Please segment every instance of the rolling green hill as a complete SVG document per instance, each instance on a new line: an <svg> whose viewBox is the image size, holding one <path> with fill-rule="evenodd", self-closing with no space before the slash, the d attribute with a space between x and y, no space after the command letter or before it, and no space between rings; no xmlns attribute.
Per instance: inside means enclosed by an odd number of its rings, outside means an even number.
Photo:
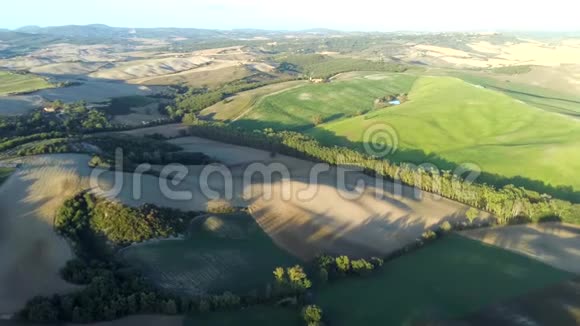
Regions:
<svg viewBox="0 0 580 326"><path fill-rule="evenodd" d="M330 83L314 84L307 84L303 86L290 89L284 92L265 97L250 111L239 120L234 125L252 129L271 128L280 130L285 129L303 130L313 127L313 118L318 115L325 121L333 120L361 114L374 109L374 100L385 95L408 92L417 77L412 75L379 73L360 76L350 80L338 80Z"/></svg>
<svg viewBox="0 0 580 326"><path fill-rule="evenodd" d="M571 186L576 190L580 189L580 180L577 176L580 169L580 120L544 111L504 94L450 77L419 77L409 95L410 101L401 105L371 112L366 115L323 124L310 131L312 135L327 144L355 144L362 149L363 136L367 128L377 124L388 124L397 131L399 142L399 151L390 159L418 163L433 161L433 154L439 158L433 163L449 162L456 163L472 162L478 164L484 171L508 177L520 176L528 179L544 181L552 185ZM327 107L340 107L342 102L326 101ZM346 89L349 85L340 85Z"/></svg>

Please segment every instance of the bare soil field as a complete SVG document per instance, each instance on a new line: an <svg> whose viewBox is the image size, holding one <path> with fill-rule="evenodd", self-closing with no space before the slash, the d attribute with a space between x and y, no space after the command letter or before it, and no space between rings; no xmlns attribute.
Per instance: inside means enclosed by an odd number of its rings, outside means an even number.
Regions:
<svg viewBox="0 0 580 326"><path fill-rule="evenodd" d="M529 84L540 87L554 90L572 95L576 95L580 93L580 64L574 65L564 65L548 67L546 66L533 66L531 72L525 74L509 76L497 76L496 78L524 84Z"/></svg>
<svg viewBox="0 0 580 326"><path fill-rule="evenodd" d="M177 58L173 58L151 59L135 61L121 63L117 66L113 68L101 70L90 75L91 78L122 80L129 80L133 79L171 74L204 66L212 63L212 59L205 57L197 57Z"/></svg>
<svg viewBox="0 0 580 326"><path fill-rule="evenodd" d="M468 44L466 45L474 51L465 50L465 51L442 46L423 44L411 44L400 57L410 61L414 60L437 65L448 65L460 67L484 68L517 65L559 66L565 64L580 64L580 47L575 40L563 40L559 42L547 43L529 40L523 40L517 43L508 42L501 44L495 44L485 41L481 41Z"/></svg>
<svg viewBox="0 0 580 326"><path fill-rule="evenodd" d="M59 63L49 64L37 67L34 67L30 69L31 72L36 73L58 75L82 75L89 74L97 70L106 65L106 63L96 62L98 63L86 62L65 62L63 63Z"/></svg>
<svg viewBox="0 0 580 326"><path fill-rule="evenodd" d="M0 314L16 312L27 300L36 295L49 295L57 292L68 291L75 288L61 280L58 272L66 261L72 258L73 254L66 241L55 234L52 225L55 212L66 198L73 195L82 188L82 181L79 177L79 170L82 166L77 159L64 156L55 156L51 157L38 157L27 159L25 166L17 170L0 188L0 255L3 260L0 266Z"/></svg>
<svg viewBox="0 0 580 326"><path fill-rule="evenodd" d="M220 67L216 65L213 65L212 69L208 69L210 66L167 75L137 79L131 80L131 83L147 85L163 85L186 84L191 87L215 87L227 82L244 78L250 74L248 70L238 65L227 65Z"/></svg>
<svg viewBox="0 0 580 326"><path fill-rule="evenodd" d="M331 168L310 180L310 175L315 163L279 155L272 158L268 152L191 137L175 139L171 142L194 152L201 151L229 166L235 183L241 181L248 172L247 167L252 161L267 164L274 163L288 171L288 176L281 179L275 172L270 183L258 178L240 188L234 184L235 193L241 190L240 194L259 224L279 245L300 258L307 260L322 252L343 253L359 256L386 254L417 239L425 230L445 221L463 221L468 207L448 200L435 198L430 194L415 191L407 187L396 187L389 181L375 187L375 180L359 172L346 173L345 188L338 183L337 168ZM367 184L357 189L353 186L362 180ZM481 214L481 218L487 218L487 214Z"/></svg>
<svg viewBox="0 0 580 326"><path fill-rule="evenodd" d="M53 232L52 221L55 211L67 197L87 188L98 195L134 206L148 203L190 211L202 211L207 209L216 198L207 198L202 187L217 191L221 199L237 207L249 207L258 224L279 246L302 259L309 259L323 251L363 256L390 252L418 238L425 230L447 220L453 221L465 219L466 206L444 199L437 199L425 194L416 197L412 190L403 186L401 195L393 195L393 185L387 182L381 187L369 186L354 190L343 190L335 180L336 169L321 173L317 179L308 180L313 163L279 155L273 157L267 152L190 137L171 140L176 144L183 146L188 151L203 152L218 159L231 169L233 188L231 197L226 196L224 177L215 173L210 175L207 180L202 179L202 166L189 166L189 176L177 183L149 175L138 176L128 173L116 173L109 171L100 171L99 175L92 175L88 167L89 155L46 155L24 158L22 167L1 186L0 191L1 230L0 235L0 251L6 262L0 269L0 312L14 312L31 296L69 290L73 288L59 279L58 270L73 255L67 243ZM282 178L275 173L271 182L255 175L244 182L246 170L252 159L258 163L275 163L288 169L289 176ZM359 173L348 173L345 184L348 189L353 189L357 181L364 180L371 186L373 180ZM168 196L163 186L173 191L191 191L191 197ZM163 128L156 127L138 131L144 134ZM358 199L340 197L357 193ZM118 192L109 192L117 184Z"/></svg>
<svg viewBox="0 0 580 326"><path fill-rule="evenodd" d="M473 230L462 232L462 234L468 237L531 257L558 268L575 273L580 273L580 227L568 224L552 223L544 223L535 225L520 225L501 227L497 227Z"/></svg>

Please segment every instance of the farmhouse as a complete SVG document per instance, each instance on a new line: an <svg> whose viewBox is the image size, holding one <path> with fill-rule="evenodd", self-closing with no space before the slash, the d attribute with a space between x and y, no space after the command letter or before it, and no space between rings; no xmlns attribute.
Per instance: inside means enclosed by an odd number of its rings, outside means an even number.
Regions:
<svg viewBox="0 0 580 326"><path fill-rule="evenodd" d="M328 81L327 80L322 78L314 78L310 77L309 80L312 83L316 84L320 83L324 83Z"/></svg>
<svg viewBox="0 0 580 326"><path fill-rule="evenodd" d="M53 113L57 111L57 108L53 106L45 106L43 109L44 112L49 113Z"/></svg>

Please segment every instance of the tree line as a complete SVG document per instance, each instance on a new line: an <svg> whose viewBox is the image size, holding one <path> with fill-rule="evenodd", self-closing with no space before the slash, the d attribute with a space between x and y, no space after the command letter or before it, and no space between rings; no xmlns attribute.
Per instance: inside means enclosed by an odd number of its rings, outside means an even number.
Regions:
<svg viewBox="0 0 580 326"><path fill-rule="evenodd" d="M395 163L388 160L372 156L344 147L330 147L321 145L317 140L300 133L289 131L276 131L269 129L251 131L217 122L196 121L191 124L190 131L192 135L244 146L248 146L296 157L336 165L348 165L360 167L369 175L379 175L468 205L493 214L499 224L517 223L529 221L537 222L554 220L580 224L580 205L561 200L520 187L509 185L499 188L483 183L473 183L463 182L460 176L447 171L441 173L403 163Z"/></svg>

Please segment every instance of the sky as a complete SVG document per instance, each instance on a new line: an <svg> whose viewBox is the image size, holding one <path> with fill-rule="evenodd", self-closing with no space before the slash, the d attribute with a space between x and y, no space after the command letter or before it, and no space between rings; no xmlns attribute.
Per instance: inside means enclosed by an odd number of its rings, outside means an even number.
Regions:
<svg viewBox="0 0 580 326"><path fill-rule="evenodd" d="M53 26L73 24L80 25L97 23L120 27L181 27L223 29L248 28L286 30L299 30L313 28L326 28L350 31L486 31L509 30L555 31L580 31L580 0L405 0L399 1L375 0L358 0L352 1L332 0L122 0L3 0L0 16L0 28L12 29L28 25Z"/></svg>

